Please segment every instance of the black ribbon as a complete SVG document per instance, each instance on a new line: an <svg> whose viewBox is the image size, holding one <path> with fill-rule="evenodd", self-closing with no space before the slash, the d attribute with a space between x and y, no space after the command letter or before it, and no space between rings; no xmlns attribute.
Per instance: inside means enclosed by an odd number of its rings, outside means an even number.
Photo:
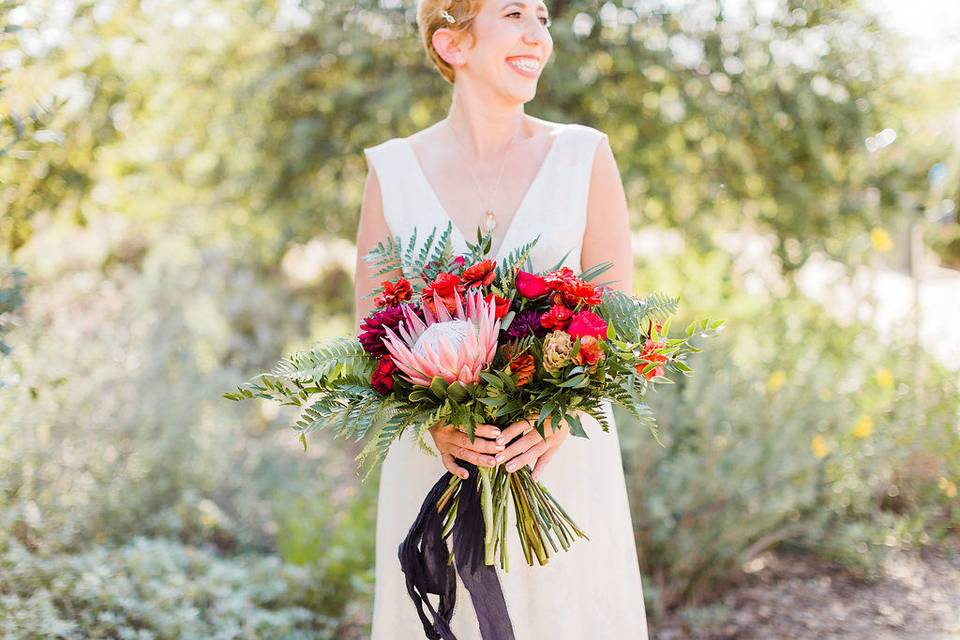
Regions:
<svg viewBox="0 0 960 640"><path fill-rule="evenodd" d="M399 560L406 579L407 590L415 605L428 640L456 640L450 626L456 599L456 574L460 577L471 596L483 640L516 640L495 567L484 563L484 523L478 484L478 468L471 463L458 460L459 464L468 470L469 478L461 480L458 509L452 531L454 563L456 568L448 562L449 551L442 535L442 522L454 503L451 497L440 511L436 506L453 476L448 470L427 493L417 517L399 548ZM435 609L428 598L428 594L439 595L439 607Z"/></svg>

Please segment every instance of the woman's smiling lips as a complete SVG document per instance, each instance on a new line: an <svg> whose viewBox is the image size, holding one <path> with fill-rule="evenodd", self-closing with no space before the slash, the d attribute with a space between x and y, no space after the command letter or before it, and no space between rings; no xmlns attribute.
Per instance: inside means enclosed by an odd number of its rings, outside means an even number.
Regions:
<svg viewBox="0 0 960 640"><path fill-rule="evenodd" d="M535 78L539 77L540 67L539 59L533 56L515 56L506 59L506 63L519 74L529 78Z"/></svg>

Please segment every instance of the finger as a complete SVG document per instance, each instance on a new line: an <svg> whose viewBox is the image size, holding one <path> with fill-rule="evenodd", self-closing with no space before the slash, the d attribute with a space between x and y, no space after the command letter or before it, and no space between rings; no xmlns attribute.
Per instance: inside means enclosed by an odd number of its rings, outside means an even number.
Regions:
<svg viewBox="0 0 960 640"><path fill-rule="evenodd" d="M453 455L449 453L442 454L442 460L445 468L453 474L463 479L468 478L469 474L467 470L456 463Z"/></svg>
<svg viewBox="0 0 960 640"><path fill-rule="evenodd" d="M532 479L537 482L543 473L545 468L552 458L557 449L556 447L550 447L549 449L538 457L532 473Z"/></svg>
<svg viewBox="0 0 960 640"><path fill-rule="evenodd" d="M458 458L465 460L479 466L495 467L497 463L494 458L465 448L454 445L453 455Z"/></svg>
<svg viewBox="0 0 960 640"><path fill-rule="evenodd" d="M503 450L504 446L497 444L494 440L478 437L471 443L468 434L459 433L454 435L452 442L456 445L474 451L482 453L494 453Z"/></svg>
<svg viewBox="0 0 960 640"><path fill-rule="evenodd" d="M501 429L500 429L494 425L479 423L475 427L475 435L481 436L485 438L494 439L501 435Z"/></svg>
<svg viewBox="0 0 960 640"><path fill-rule="evenodd" d="M511 444L502 452L496 455L497 463L508 462L513 458L522 454L538 443L545 442L535 430L519 438Z"/></svg>
<svg viewBox="0 0 960 640"><path fill-rule="evenodd" d="M549 449L550 445L544 440L539 443L531 447L524 453L507 463L506 468L507 472L512 472L522 467L534 462L544 453Z"/></svg>
<svg viewBox="0 0 960 640"><path fill-rule="evenodd" d="M532 430L536 432L534 425L534 421L521 420L510 425L503 431L504 441L505 443L509 443L519 435L527 433Z"/></svg>

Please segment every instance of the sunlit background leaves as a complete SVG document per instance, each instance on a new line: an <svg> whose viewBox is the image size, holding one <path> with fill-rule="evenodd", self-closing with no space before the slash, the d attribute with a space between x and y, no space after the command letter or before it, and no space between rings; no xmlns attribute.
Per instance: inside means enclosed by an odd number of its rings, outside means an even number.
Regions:
<svg viewBox="0 0 960 640"><path fill-rule="evenodd" d="M369 636L377 475L360 484L351 461L359 446L323 437L305 454L288 428L291 416L265 404L242 408L219 395L292 349L352 329L354 239L365 171L361 148L421 129L446 115L450 87L425 63L410 2L328 1L3 0L0 11L0 629L10 637L152 637L361 638ZM931 303L922 314L888 282L960 267L960 118L956 64L917 69L909 41L855 0L557 2L550 6L555 53L526 112L549 120L586 123L608 133L623 177L636 236L636 293L658 290L681 296L683 317L727 317L727 332L693 362L697 375L652 394L667 447L618 416L651 629L672 609L708 604L740 570L774 547L819 555L869 577L878 574L885 549L937 545L957 537L960 451L956 332L930 329L930 319L960 309ZM865 268L868 287L849 284Z"/></svg>

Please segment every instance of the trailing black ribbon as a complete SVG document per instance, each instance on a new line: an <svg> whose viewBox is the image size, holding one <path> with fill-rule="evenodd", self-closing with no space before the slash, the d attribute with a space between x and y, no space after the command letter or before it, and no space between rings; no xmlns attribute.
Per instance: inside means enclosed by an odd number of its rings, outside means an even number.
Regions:
<svg viewBox="0 0 960 640"><path fill-rule="evenodd" d="M478 468L469 462L457 460L459 464L468 470L469 478L461 480L458 508L452 532L455 570L448 562L448 548L442 536L442 523L453 503L452 497L439 512L435 505L449 486L453 474L446 472L428 492L417 517L399 548L399 560L406 579L407 590L415 605L428 640L456 640L450 626L456 599L456 576L458 572L473 602L483 640L516 640L495 567L484 563L484 524L478 484ZM435 610L427 594L440 595L439 607Z"/></svg>

